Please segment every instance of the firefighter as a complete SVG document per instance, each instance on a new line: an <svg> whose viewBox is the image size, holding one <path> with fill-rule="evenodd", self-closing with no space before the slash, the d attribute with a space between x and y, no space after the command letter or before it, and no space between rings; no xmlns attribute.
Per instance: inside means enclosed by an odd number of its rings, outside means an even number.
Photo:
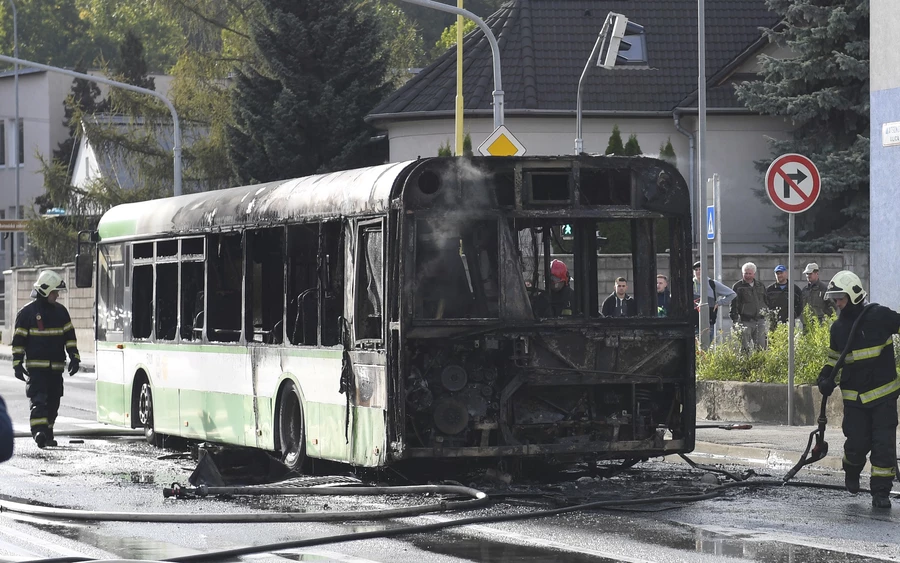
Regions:
<svg viewBox="0 0 900 563"><path fill-rule="evenodd" d="M870 488L873 508L891 508L889 493L896 475L896 428L898 423L897 398L900 393L900 380L896 372L892 336L900 330L900 314L882 305L872 305L851 336L851 328L865 307L864 301L867 295L858 276L849 271L841 271L834 276L828 286L825 297L833 300L839 312L838 318L831 327L828 360L818 376L817 384L823 395L828 397L839 384L844 404L843 431L846 438L843 462L846 489L853 494L860 490L860 474L870 452L871 472ZM832 371L849 339L852 343L840 371L834 378Z"/></svg>
<svg viewBox="0 0 900 563"><path fill-rule="evenodd" d="M30 423L32 435L39 448L58 445L53 436L53 428L63 393L63 382L62 373L65 368L66 351L70 358L68 371L70 376L79 371L80 363L74 328L67 310L57 299L60 291L66 290L66 286L60 275L50 270L44 270L39 275L31 295L34 300L19 311L15 323L15 329L12 347L15 377L26 382L26 395L30 400Z"/></svg>

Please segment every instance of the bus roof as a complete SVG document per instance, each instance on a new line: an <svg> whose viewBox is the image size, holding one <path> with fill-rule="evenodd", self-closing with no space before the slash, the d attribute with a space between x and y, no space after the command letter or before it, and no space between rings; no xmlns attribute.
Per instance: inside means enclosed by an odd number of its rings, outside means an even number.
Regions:
<svg viewBox="0 0 900 563"><path fill-rule="evenodd" d="M263 226L306 218L322 218L385 212L389 209L391 193L395 182L415 161L408 161L253 185L120 205L108 210L99 221L98 230L101 240L133 238L160 235L204 232L238 226Z"/></svg>

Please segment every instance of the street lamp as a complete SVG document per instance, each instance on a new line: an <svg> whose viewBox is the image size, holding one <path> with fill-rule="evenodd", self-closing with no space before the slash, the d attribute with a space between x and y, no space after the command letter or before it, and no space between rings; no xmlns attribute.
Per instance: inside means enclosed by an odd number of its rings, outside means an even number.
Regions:
<svg viewBox="0 0 900 563"><path fill-rule="evenodd" d="M493 103L494 130L504 124L504 93L502 89L499 46L496 39L491 30L483 20L470 11L430 0L401 0L405 2L463 16L475 22L482 31L489 42L492 53L494 81ZM463 47L459 44L458 48Z"/></svg>
<svg viewBox="0 0 900 563"><path fill-rule="evenodd" d="M596 58L596 65L609 70L613 69L617 65L642 65L648 62L646 54L646 42L643 27L629 20L623 15L609 11L579 80L576 99L576 126L575 155L583 153L582 122L582 93L583 83L591 66L591 62ZM611 28L612 32L607 43L606 39ZM606 48L603 53L604 43Z"/></svg>
<svg viewBox="0 0 900 563"><path fill-rule="evenodd" d="M47 71L59 73L90 81L108 85L156 97L162 101L169 110L173 120L174 134L173 159L174 178L173 183L173 195L178 196L182 195L182 154L180 125L177 113L171 101L163 95L155 91L133 85L52 66L21 59L0 55L0 62L12 62Z"/></svg>
<svg viewBox="0 0 900 563"><path fill-rule="evenodd" d="M19 219L20 207L20 172L19 153L21 149L19 146L19 129L21 125L19 122L19 96L18 73L19 65L15 62L14 70L15 110L15 128L12 146L14 150L15 179L16 185L15 219ZM17 10L13 0L8 0L12 9L13 17L14 51L14 58L18 59L17 20ZM11 265L15 268L18 248L16 244L18 239L18 233L14 231L12 234Z"/></svg>

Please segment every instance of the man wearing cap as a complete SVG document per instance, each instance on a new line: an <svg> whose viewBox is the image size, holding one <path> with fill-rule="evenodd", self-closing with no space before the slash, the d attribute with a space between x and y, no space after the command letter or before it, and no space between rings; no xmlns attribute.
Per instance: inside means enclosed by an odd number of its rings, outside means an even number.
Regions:
<svg viewBox="0 0 900 563"><path fill-rule="evenodd" d="M765 288L760 281L754 280L758 269L754 263L749 262L742 265L742 279L735 283L732 288L738 296L731 303L730 315L732 322L742 327L742 349L744 353L750 353L752 344L759 349L767 348L767 335L765 315L767 308Z"/></svg>
<svg viewBox="0 0 900 563"><path fill-rule="evenodd" d="M774 330L777 323L786 323L789 315L788 302L789 288L788 284L791 283L788 279L787 269L784 265L778 264L774 270L777 281L766 288L766 299L770 312L774 313L774 322L770 326L770 330ZM800 288L794 284L794 318L799 319L802 312L802 298Z"/></svg>
<svg viewBox="0 0 900 563"><path fill-rule="evenodd" d="M806 276L808 283L802 290L802 301L805 306L809 306L814 316L821 322L827 316L831 316L834 312L833 304L831 300L825 298L825 293L827 289L827 285L823 281L819 279L819 268L817 263L808 263L803 272Z"/></svg>

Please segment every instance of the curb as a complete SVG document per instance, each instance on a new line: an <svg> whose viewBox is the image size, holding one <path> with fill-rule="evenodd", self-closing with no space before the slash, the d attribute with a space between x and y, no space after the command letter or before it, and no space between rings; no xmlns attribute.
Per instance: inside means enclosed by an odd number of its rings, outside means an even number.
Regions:
<svg viewBox="0 0 900 563"><path fill-rule="evenodd" d="M752 463L762 465L768 468L790 470L800 459L802 452L785 451L767 448L757 448L745 446L728 445L709 442L696 441L694 451L690 455L720 460L722 462ZM827 456L821 460L807 467L823 469L834 471L842 471L842 458L835 456Z"/></svg>
<svg viewBox="0 0 900 563"><path fill-rule="evenodd" d="M79 372L90 373L95 373L95 367L92 362L88 363L81 361L80 368ZM0 353L0 360L5 360L12 361L13 359L12 354Z"/></svg>

